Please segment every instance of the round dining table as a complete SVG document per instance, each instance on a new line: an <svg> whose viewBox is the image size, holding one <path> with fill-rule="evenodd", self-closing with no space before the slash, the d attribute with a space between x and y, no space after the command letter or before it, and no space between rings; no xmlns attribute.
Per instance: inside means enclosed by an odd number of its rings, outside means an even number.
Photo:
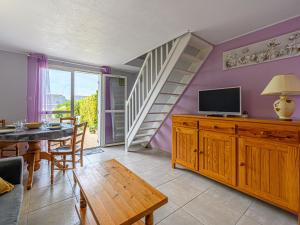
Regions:
<svg viewBox="0 0 300 225"><path fill-rule="evenodd" d="M68 124L63 124L60 129L53 130L45 127L42 127L38 129L23 129L19 131L11 132L13 133L0 134L0 148L8 147L10 145L15 144L19 142L28 142L28 148L25 154L23 156L26 163L27 161L27 169L29 173L28 175L27 188L28 190L32 188L33 180L33 172L39 170L40 166L40 162L42 159L46 160L51 161L51 155L46 151L41 151L41 141L45 140L56 139L71 136L73 132L73 126ZM57 162L55 166L62 167Z"/></svg>

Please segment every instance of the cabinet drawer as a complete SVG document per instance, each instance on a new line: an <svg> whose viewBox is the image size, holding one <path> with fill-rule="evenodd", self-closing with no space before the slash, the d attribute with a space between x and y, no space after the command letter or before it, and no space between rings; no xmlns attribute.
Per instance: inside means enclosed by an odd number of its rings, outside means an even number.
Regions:
<svg viewBox="0 0 300 225"><path fill-rule="evenodd" d="M214 121L204 121L200 120L199 123L199 125L200 129L205 130L219 132L231 134L235 134L236 131L235 126L236 128L235 124L231 123L222 122Z"/></svg>
<svg viewBox="0 0 300 225"><path fill-rule="evenodd" d="M290 143L297 143L299 142L299 138L298 129L295 127L283 126L278 125L262 124L254 124L256 125L250 124L246 124L244 125L242 124L238 126L238 134L242 136L254 137L267 139L269 140L273 140L282 141Z"/></svg>
<svg viewBox="0 0 300 225"><path fill-rule="evenodd" d="M173 126L176 127L181 127L196 128L197 130L198 126L198 120L187 118L173 118Z"/></svg>

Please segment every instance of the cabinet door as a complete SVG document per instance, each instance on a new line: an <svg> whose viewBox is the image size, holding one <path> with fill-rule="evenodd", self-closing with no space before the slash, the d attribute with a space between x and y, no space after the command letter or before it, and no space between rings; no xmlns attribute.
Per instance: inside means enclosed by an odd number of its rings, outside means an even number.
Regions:
<svg viewBox="0 0 300 225"><path fill-rule="evenodd" d="M180 164L190 169L194 170L198 170L198 129L191 128L185 127L173 127L173 159L172 161Z"/></svg>
<svg viewBox="0 0 300 225"><path fill-rule="evenodd" d="M299 150L297 147L273 142L268 142L253 138L240 138L239 143L239 188L244 190L244 191L252 193L264 199L269 200L284 207L286 207L297 212L298 208L298 194L299 158L298 154Z"/></svg>
<svg viewBox="0 0 300 225"><path fill-rule="evenodd" d="M200 136L199 141L200 145L199 160L199 170L201 174L208 176L227 184L232 185L236 185L236 144L235 137L228 134L206 131L200 131Z"/></svg>

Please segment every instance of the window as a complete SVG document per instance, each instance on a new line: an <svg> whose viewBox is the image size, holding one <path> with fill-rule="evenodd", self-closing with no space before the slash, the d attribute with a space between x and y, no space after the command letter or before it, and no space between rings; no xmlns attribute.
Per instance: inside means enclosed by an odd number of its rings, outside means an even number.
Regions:
<svg viewBox="0 0 300 225"><path fill-rule="evenodd" d="M79 106L80 100L92 96L98 98L98 83L99 75L95 73L89 73L78 71L71 69L65 69L55 68L49 67L47 77L43 79L44 87L44 98L42 109L42 120L46 120L52 122L58 122L61 117L77 116L80 117ZM95 117L98 112L93 112ZM97 111L97 105L96 108Z"/></svg>
<svg viewBox="0 0 300 225"><path fill-rule="evenodd" d="M45 100L43 101L42 112L42 120L46 120L50 122L57 122L60 117L66 117L72 114L71 102L72 72L68 71L61 70L55 69L48 69L47 77L43 79L44 90L45 92L44 96Z"/></svg>

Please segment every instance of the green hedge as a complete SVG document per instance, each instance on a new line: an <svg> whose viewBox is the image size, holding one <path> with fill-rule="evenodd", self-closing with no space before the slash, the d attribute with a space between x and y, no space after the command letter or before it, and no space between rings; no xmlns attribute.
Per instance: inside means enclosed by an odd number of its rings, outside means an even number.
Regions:
<svg viewBox="0 0 300 225"><path fill-rule="evenodd" d="M98 92L96 92L96 93L90 96L88 96L74 102L74 115L76 116L80 116L80 122L88 122L88 126L90 131L93 132L97 129L98 120L97 116L98 106ZM71 110L71 103L72 102L68 101L67 102L57 105L57 107L53 110L55 111L66 110ZM64 117L69 115L61 114L56 114L55 117L58 118Z"/></svg>

